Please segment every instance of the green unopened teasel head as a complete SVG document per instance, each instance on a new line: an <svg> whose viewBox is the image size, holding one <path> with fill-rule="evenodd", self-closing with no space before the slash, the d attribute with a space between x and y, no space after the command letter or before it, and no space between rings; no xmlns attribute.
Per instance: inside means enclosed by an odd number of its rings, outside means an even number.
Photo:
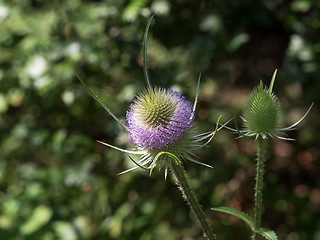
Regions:
<svg viewBox="0 0 320 240"><path fill-rule="evenodd" d="M270 83L269 87L264 86L262 82L252 91L247 100L243 109L243 114L242 118L244 122L244 129L240 130L227 127L226 128L236 133L240 134L240 137L250 137L261 138L265 139L269 137L273 137L285 140L295 140L280 135L285 135L287 131L293 130L296 126L304 120L313 106L313 102L307 111L302 118L295 123L288 127L282 128L279 127L281 123L281 111L279 99L277 97L272 91L276 75L278 70L275 70Z"/></svg>
<svg viewBox="0 0 320 240"><path fill-rule="evenodd" d="M260 82L260 85L253 90L248 99L245 105L243 118L245 122L245 126L251 133L265 138L270 135L276 132L278 127L280 123L280 117L281 113L279 99L270 91L269 91L267 87L263 86L263 82Z"/></svg>

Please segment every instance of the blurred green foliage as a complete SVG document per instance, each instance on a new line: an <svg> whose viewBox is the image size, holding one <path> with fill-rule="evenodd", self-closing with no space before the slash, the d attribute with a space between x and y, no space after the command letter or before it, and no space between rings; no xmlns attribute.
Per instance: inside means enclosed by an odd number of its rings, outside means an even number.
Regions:
<svg viewBox="0 0 320 240"><path fill-rule="evenodd" d="M164 181L162 172L149 176L146 172L136 171L120 176L116 175L132 165L125 155L97 144L94 140L102 140L125 148L132 147L124 132L85 91L75 75L80 75L112 111L124 121L126 110L137 92L145 86L142 69L141 44L147 17L155 13L155 23L151 28L148 43L149 69L153 84L181 90L192 102L195 96L196 79L200 71L204 74L197 113L197 123L201 131L210 131L221 113L228 120L238 111L250 90L263 78L267 85L275 68L279 70L275 88L284 109L284 121L287 125L298 119L314 100L315 105L308 117L290 136L296 138L296 142L273 141L269 147L264 194L263 226L275 230L281 240L316 240L320 238L319 142L320 42L320 8L316 1L306 0L225 1L111 0L71 0L67 1L51 0L1 0L0 6L0 239L20 240L37 239L45 240L110 239L184 239L202 239L200 230L171 180ZM209 208L223 205L234 207L252 215L255 166L253 142L245 139L237 140L227 132L221 131L209 147L198 153L201 161L214 165L214 171L186 162L191 182L217 234L219 239L249 239L249 229L238 220L228 216L211 212Z"/></svg>

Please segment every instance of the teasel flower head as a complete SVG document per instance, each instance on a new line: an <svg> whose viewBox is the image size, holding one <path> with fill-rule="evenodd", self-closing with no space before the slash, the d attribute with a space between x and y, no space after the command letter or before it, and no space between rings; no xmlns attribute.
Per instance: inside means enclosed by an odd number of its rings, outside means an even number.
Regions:
<svg viewBox="0 0 320 240"><path fill-rule="evenodd" d="M84 81L79 78L82 83L91 95L127 132L129 138L135 146L132 150L122 149L104 142L98 141L100 143L111 148L127 153L129 158L137 165L119 174L122 174L137 168L141 168L149 170L151 175L153 169L157 166L165 168L165 178L172 160L181 165L181 160L188 160L211 168L211 166L196 160L193 152L207 145L215 135L223 126L219 128L220 116L218 120L214 131L199 134L194 121L200 81L201 75L199 76L195 100L193 105L179 92L158 87L153 87L150 82L147 67L147 50L146 46L148 30L152 20L150 17L145 31L143 43L143 63L144 75L148 86L137 95L126 114L126 124L122 123L100 100L88 87ZM138 155L140 159L136 160L131 155Z"/></svg>
<svg viewBox="0 0 320 240"><path fill-rule="evenodd" d="M271 137L275 137L280 139L289 140L295 140L281 136L283 134L287 131L293 130L301 121L303 121L311 109L313 105L313 103L303 117L298 121L292 125L288 127L284 128L278 128L281 123L281 111L279 99L277 97L272 91L273 86L275 81L277 70L275 70L269 88L264 86L262 82L252 91L247 100L243 109L243 114L242 118L245 126L244 130L234 129L227 127L229 129L240 134L240 137L246 136L250 137L252 136L256 138L256 139L260 137L264 139Z"/></svg>
<svg viewBox="0 0 320 240"><path fill-rule="evenodd" d="M173 91L169 89L151 88L152 89L147 89L140 93L130 107L126 117L128 126L127 129L129 137L134 144L139 147L151 150L156 149L161 149L166 148L179 140L184 134L194 123L194 112L191 103L188 101L178 92Z"/></svg>

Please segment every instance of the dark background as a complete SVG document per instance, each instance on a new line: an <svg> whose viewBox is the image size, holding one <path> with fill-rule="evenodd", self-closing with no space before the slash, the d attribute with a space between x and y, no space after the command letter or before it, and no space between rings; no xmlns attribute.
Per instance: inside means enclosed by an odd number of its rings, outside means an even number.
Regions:
<svg viewBox="0 0 320 240"><path fill-rule="evenodd" d="M222 113L224 122L241 112L243 103L250 92L261 80L268 86L274 70L279 69L274 89L281 102L283 113L283 126L290 125L299 119L314 101L314 106L307 118L287 136L297 139L293 142L271 139L267 153L262 226L274 230L280 239L293 240L320 240L319 142L320 118L319 110L320 74L320 4L310 0L280 1L231 0L219 1L116 0L100 1L70 0L66 1L50 0L11 0L0 3L0 239L16 240L137 239L202 239L201 231L171 178L164 180L163 171L155 171L151 177L147 172L138 170L117 177L118 173L132 166L125 154L98 144L94 140L101 140L129 150L132 146L122 128L88 95L76 76L80 75L116 116L125 121L126 112L135 95L146 85L143 77L141 43L148 17L155 12L155 20L151 26L148 42L149 70L153 85L180 90L193 103L199 72L203 73L196 119L201 132L213 130L217 119ZM197 152L200 161L213 165L213 170L188 162L184 163L191 183L219 240L234 240L250 239L251 232L244 222L225 214L211 212L210 207L230 206L253 215L255 160L254 140L250 139L238 139L228 131L222 130L207 148Z"/></svg>

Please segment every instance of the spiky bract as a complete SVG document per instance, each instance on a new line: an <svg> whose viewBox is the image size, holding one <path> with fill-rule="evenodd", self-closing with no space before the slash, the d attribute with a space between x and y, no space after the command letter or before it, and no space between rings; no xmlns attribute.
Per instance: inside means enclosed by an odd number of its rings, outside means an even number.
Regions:
<svg viewBox="0 0 320 240"><path fill-rule="evenodd" d="M155 149L147 151L150 155L151 159L154 159L157 154L161 151L166 152L168 152L174 155L179 159L194 161L194 151L201 148L203 144L201 144L201 139L196 128L193 126L186 131L182 137L172 144L168 146L163 147L161 150ZM162 154L157 161L160 163L160 167L164 162L165 166L169 160L172 160L170 156L165 154Z"/></svg>
<svg viewBox="0 0 320 240"><path fill-rule="evenodd" d="M253 135L265 137L274 133L275 133L280 122L280 117L281 113L279 100L274 94L265 87L261 81L259 86L253 90L248 99L244 108L244 116L243 116L247 130Z"/></svg>
<svg viewBox="0 0 320 240"><path fill-rule="evenodd" d="M132 103L126 116L127 122L127 130L131 140L137 147L150 150L156 149L161 150L176 144L179 139L181 139L185 132L193 125L194 119L194 112L191 103L184 98L180 93L169 89L151 88L140 93L133 103Z"/></svg>

